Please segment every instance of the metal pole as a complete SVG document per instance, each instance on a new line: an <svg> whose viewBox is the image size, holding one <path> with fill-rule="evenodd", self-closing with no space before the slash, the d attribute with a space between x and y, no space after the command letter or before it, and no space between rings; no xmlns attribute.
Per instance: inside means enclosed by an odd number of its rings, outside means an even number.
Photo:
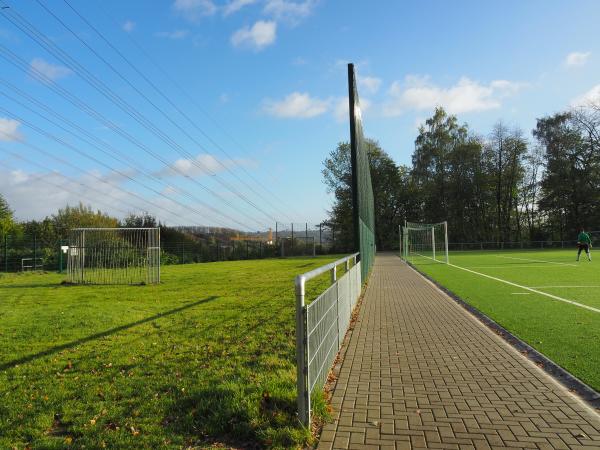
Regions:
<svg viewBox="0 0 600 450"><path fill-rule="evenodd" d="M85 230L82 231L81 252L80 262L81 270L81 282L85 281L84 280L84 276L85 258Z"/></svg>
<svg viewBox="0 0 600 450"><path fill-rule="evenodd" d="M432 234L432 242L433 254L433 258L434 262L436 260L435 245L435 228L433 227L431 228Z"/></svg>
<svg viewBox="0 0 600 450"><path fill-rule="evenodd" d="M322 253L322 223L319 223L319 240L320 250Z"/></svg>
<svg viewBox="0 0 600 450"><path fill-rule="evenodd" d="M403 257L403 251L402 233L401 226L400 224L398 228L399 230L399 249L400 257Z"/></svg>
<svg viewBox="0 0 600 450"><path fill-rule="evenodd" d="M444 221L445 231L445 242L446 260L447 265L449 262L448 242L448 226L447 221Z"/></svg>
<svg viewBox="0 0 600 450"><path fill-rule="evenodd" d="M33 271L35 271L37 267L37 262L36 264L37 258L37 239L35 233L33 236L33 253L34 257L33 262Z"/></svg>
<svg viewBox="0 0 600 450"><path fill-rule="evenodd" d="M306 308L304 303L305 299L305 278L301 276L297 276L295 285L296 295L296 344L297 366L297 401L300 421L306 426L310 425L310 393L308 389L308 371L306 353L307 336L306 335Z"/></svg>
<svg viewBox="0 0 600 450"><path fill-rule="evenodd" d="M306 248L308 245L308 223L305 223L305 248L304 253L306 253Z"/></svg>
<svg viewBox="0 0 600 450"><path fill-rule="evenodd" d="M62 242L63 241L59 240L59 246L58 250L59 254L59 273L62 274L63 270L63 261Z"/></svg>
<svg viewBox="0 0 600 450"><path fill-rule="evenodd" d="M290 255L293 256L294 242L294 230L293 223L291 223L291 246Z"/></svg>
<svg viewBox="0 0 600 450"><path fill-rule="evenodd" d="M276 222L275 239L275 252L277 252L278 240L278 222Z"/></svg>
<svg viewBox="0 0 600 450"><path fill-rule="evenodd" d="M349 108L350 136L351 176L352 207L353 225L354 251L360 251L360 237L359 210L358 206L359 202L359 195L357 163L358 145L356 131L355 102L356 104L355 93L355 88L356 84L355 80L354 65L351 63L348 64L348 94Z"/></svg>

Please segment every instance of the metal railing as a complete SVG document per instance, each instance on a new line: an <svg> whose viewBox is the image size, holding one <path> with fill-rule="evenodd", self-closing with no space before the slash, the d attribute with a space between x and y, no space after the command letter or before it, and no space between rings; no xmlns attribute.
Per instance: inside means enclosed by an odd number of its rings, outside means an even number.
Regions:
<svg viewBox="0 0 600 450"><path fill-rule="evenodd" d="M296 299L296 341L297 363L297 400L300 420L307 426L310 424L311 394L316 388L322 388L326 382L329 371L341 346L351 320L352 311L360 296L362 285L359 252L295 277ZM313 301L306 306L305 302L305 292L306 282L327 272L331 273L331 285ZM342 277L337 278L337 266L345 264L346 271Z"/></svg>

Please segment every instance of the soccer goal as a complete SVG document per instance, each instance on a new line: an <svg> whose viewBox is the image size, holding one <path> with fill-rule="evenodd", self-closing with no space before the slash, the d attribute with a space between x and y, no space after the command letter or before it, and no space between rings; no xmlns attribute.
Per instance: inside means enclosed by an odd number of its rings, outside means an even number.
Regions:
<svg viewBox="0 0 600 450"><path fill-rule="evenodd" d="M69 243L67 262L69 282L77 284L152 284L160 282L160 228L78 228L71 231Z"/></svg>
<svg viewBox="0 0 600 450"><path fill-rule="evenodd" d="M447 221L434 224L424 224L420 223L406 222L400 233L401 239L400 246L403 259L407 261L416 258L423 258L438 262L449 263L448 248L448 230Z"/></svg>

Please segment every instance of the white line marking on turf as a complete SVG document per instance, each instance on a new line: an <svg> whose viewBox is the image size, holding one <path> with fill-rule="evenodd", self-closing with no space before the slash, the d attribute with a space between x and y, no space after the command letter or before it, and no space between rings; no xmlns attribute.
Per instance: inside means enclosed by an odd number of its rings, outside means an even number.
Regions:
<svg viewBox="0 0 600 450"><path fill-rule="evenodd" d="M530 286L531 288L536 289L561 288L600 288L600 286L596 285L594 286L574 285L562 285L560 286Z"/></svg>
<svg viewBox="0 0 600 450"><path fill-rule="evenodd" d="M510 294L514 295L530 295L530 293L528 292L515 292Z"/></svg>
<svg viewBox="0 0 600 450"><path fill-rule="evenodd" d="M525 258L512 257L508 256L494 255L500 258L501 258L526 261L535 262L539 262L549 264L560 265L576 267L578 265L565 263L558 262L554 262L542 260Z"/></svg>
<svg viewBox="0 0 600 450"><path fill-rule="evenodd" d="M518 267L517 264L500 266L490 266L486 265L478 266L469 266L470 268L489 269L513 269L518 268L519 270L521 269L538 268L548 268L548 265L529 265L531 264L521 263L524 265L518 265Z"/></svg>
<svg viewBox="0 0 600 450"><path fill-rule="evenodd" d="M459 269L494 280L503 283L525 290L557 300L563 302L577 306L595 312L600 313L600 309L596 308L563 298L547 293L528 287L524 286L505 280L485 274L468 269L463 267L448 263L448 265Z"/></svg>

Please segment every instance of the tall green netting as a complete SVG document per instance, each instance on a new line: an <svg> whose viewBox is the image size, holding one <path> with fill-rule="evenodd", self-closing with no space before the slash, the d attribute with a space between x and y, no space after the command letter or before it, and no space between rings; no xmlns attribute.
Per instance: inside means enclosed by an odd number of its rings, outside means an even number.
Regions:
<svg viewBox="0 0 600 450"><path fill-rule="evenodd" d="M349 103L351 148L352 184L354 235L355 247L360 253L362 282L366 281L372 267L375 253L375 232L374 201L368 152L362 129L362 119L353 63L348 65Z"/></svg>

